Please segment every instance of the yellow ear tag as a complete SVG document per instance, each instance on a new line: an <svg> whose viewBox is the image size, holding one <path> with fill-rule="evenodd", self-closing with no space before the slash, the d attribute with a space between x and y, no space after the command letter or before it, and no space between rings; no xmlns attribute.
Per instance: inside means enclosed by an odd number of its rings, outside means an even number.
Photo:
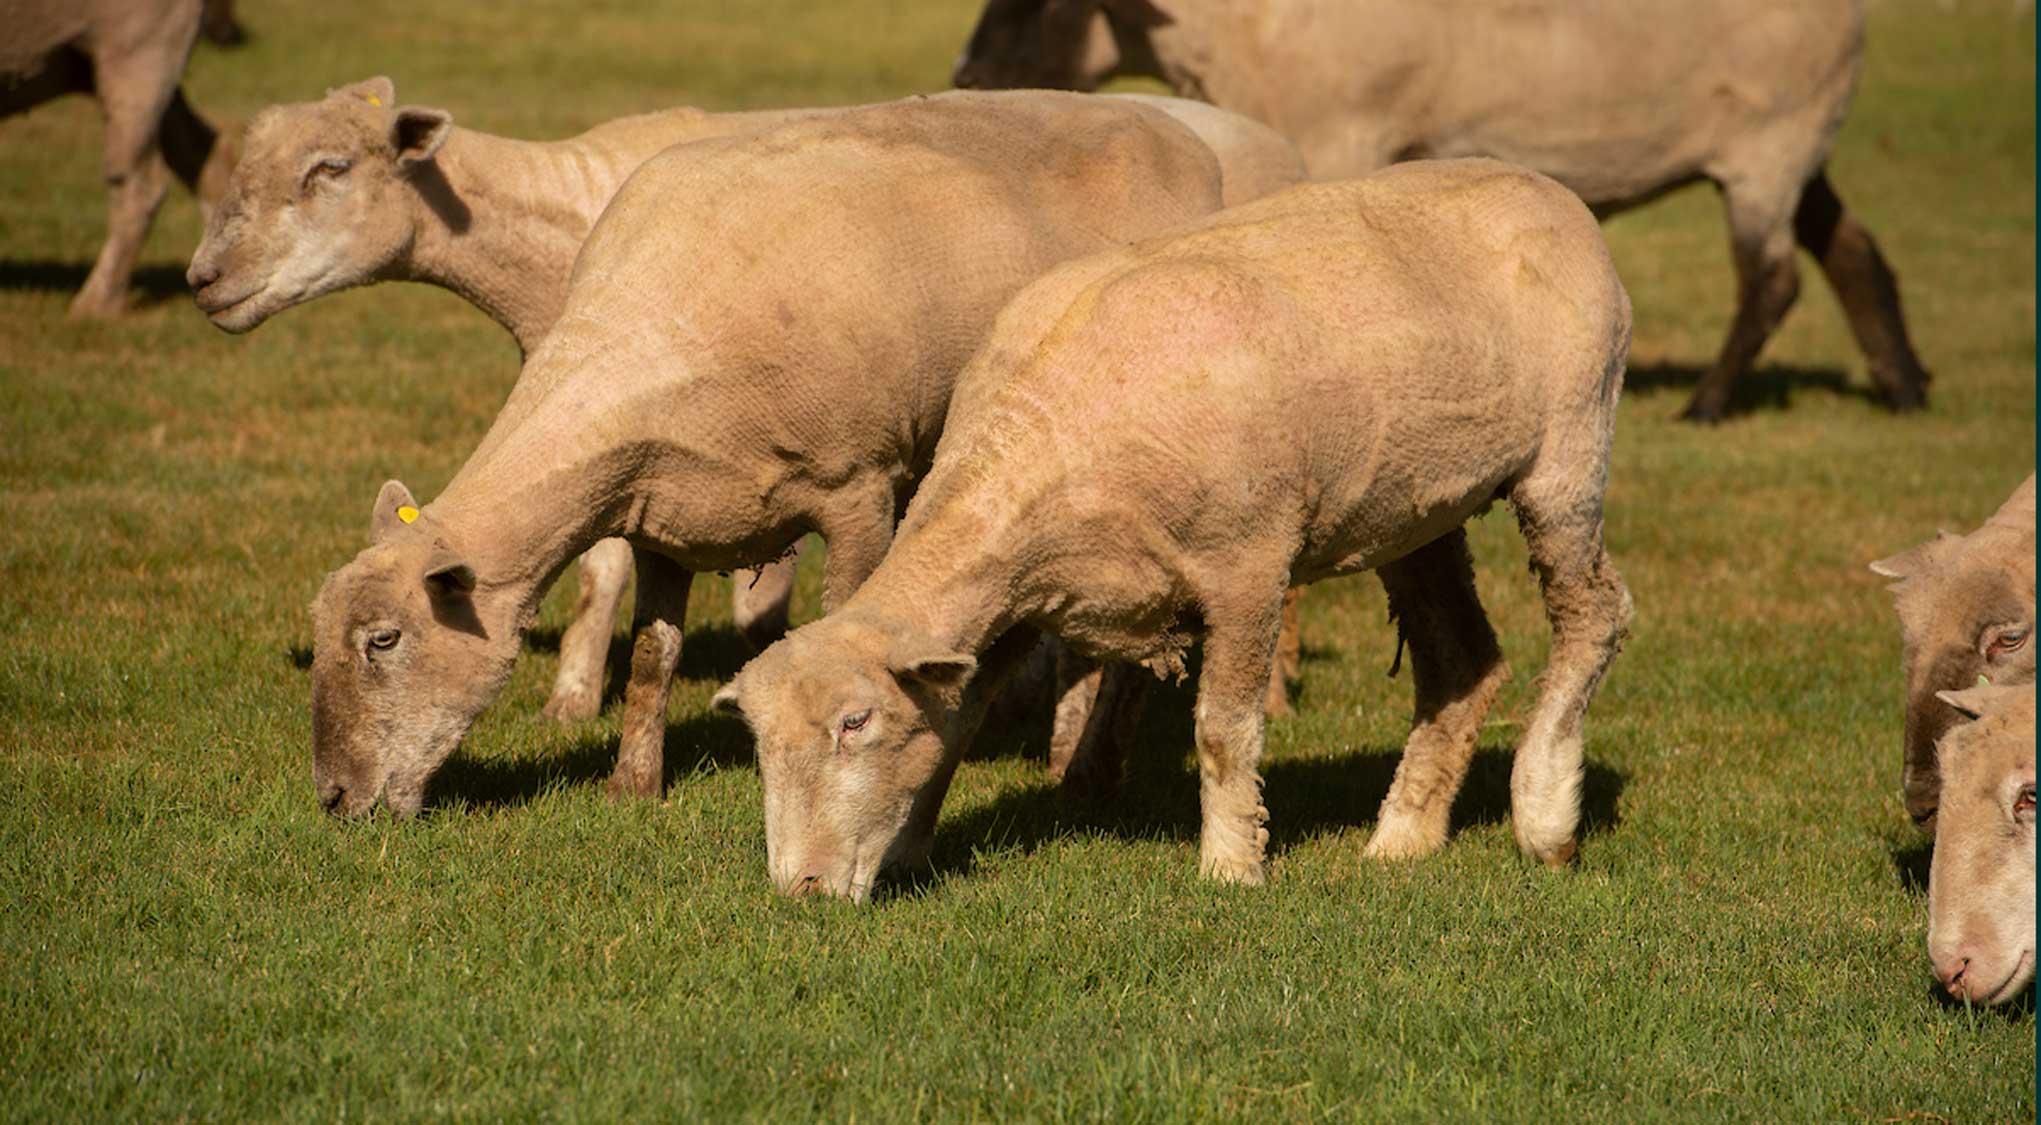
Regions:
<svg viewBox="0 0 2041 1125"><path fill-rule="evenodd" d="M400 520L406 524L410 524L416 521L420 514L419 509L407 505L398 507L397 514Z"/></svg>
<svg viewBox="0 0 2041 1125"><path fill-rule="evenodd" d="M378 97L371 94L363 94L363 98L370 104L380 108L383 104Z"/></svg>

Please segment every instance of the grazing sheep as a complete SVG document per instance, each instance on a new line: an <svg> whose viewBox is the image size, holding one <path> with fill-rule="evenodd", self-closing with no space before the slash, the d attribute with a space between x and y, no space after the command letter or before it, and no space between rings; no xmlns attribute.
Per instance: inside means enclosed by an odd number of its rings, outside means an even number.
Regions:
<svg viewBox="0 0 2041 1125"><path fill-rule="evenodd" d="M1505 5L1465 0L1276 0L1248 5L1215 0L989 0L952 77L960 88L1023 86L1091 89L1113 75L1155 76L1174 90L1264 121L1297 142L1316 178L1344 178L1421 157L1491 156L1534 168L1566 184L1605 217L1699 179L1718 185L1727 210L1739 292L1736 316L1723 348L1686 407L1685 418L1711 422L1724 416L1736 384L1798 296L1795 242L1816 258L1840 299L1878 390L1896 411L1924 406L1928 379L1908 339L1895 278L1868 231L1843 208L1823 169L1862 64L1862 0L1688 2L1684 0L1523 0Z"/></svg>
<svg viewBox="0 0 2041 1125"><path fill-rule="evenodd" d="M2031 636L2035 615L2036 481L2031 474L1991 518L1967 536L1948 533L1870 565L1875 573L1900 580L1891 587L1902 628L1907 700L1903 745L1903 786L1906 809L1917 824L1933 832L1940 786L1935 745L1960 716L1939 698L1940 692L1971 687L1982 678L1995 685L2027 685L2035 682L2035 651Z"/></svg>
<svg viewBox="0 0 2041 1125"><path fill-rule="evenodd" d="M2014 997L2033 980L2035 967L2035 699L2033 687L1992 685L1938 693L1944 703L1968 720L1952 726L1941 738L1937 751L1944 783L1941 822L1930 872L1928 949L1935 976L1953 997L1974 1003L2000 1004Z"/></svg>
<svg viewBox="0 0 2041 1125"><path fill-rule="evenodd" d="M494 318L529 356L560 314L575 254L603 209L629 174L651 156L677 143L753 132L827 111L798 110L714 115L688 107L619 119L559 143L526 142L458 128L444 110L399 104L390 78L377 77L329 91L325 99L269 107L250 124L240 160L186 275L196 301L214 325L238 335L286 309L332 292L385 280L416 280L456 292ZM615 540L595 545L583 559L574 618L560 642L560 665L545 713L567 723L599 712L611 631L631 570L629 544ZM795 569L791 555L733 582L733 611L739 628L759 647L784 632Z"/></svg>
<svg viewBox="0 0 2041 1125"><path fill-rule="evenodd" d="M1515 833L1524 852L1548 864L1566 863L1576 847L1584 711L1627 626L1630 599L1602 545L1602 497L1629 334L1629 305L1591 214L1558 183L1492 160L1408 164L1356 182L1297 187L1154 240L1058 268L1014 299L958 386L938 454L881 566L838 611L787 636L747 665L716 699L746 716L757 737L772 878L784 893L823 891L864 900L881 868L925 858L941 799L985 703L1038 628L1089 654L1180 675L1193 633L1204 635L1195 724L1202 799L1201 872L1226 881L1260 882L1266 834L1258 773L1265 692L1288 585L1376 568L1407 631L1434 639L1415 653L1417 715L1369 852L1381 858L1420 855L1440 847L1481 723L1506 670L1474 590L1462 523L1501 497L1512 501L1542 584L1555 638L1538 706L1528 720L1512 781Z"/></svg>
<svg viewBox="0 0 2041 1125"><path fill-rule="evenodd" d="M650 157L675 144L721 136L746 135L836 110L788 110L719 114L684 107L612 121L564 142L516 141L455 127L445 110L399 105L391 79L378 77L330 91L323 100L268 108L249 126L244 155L187 273L197 302L217 326L234 333L248 332L279 311L329 293L386 279L435 284L463 296L505 326L528 356L561 312L575 255L599 215L628 175ZM587 718L599 711L611 627L631 570L629 544L613 539L584 555L574 620L561 640L559 669L546 713L566 722ZM1205 105L1172 98L1134 98L1177 116L1204 139L1221 163L1229 199L1293 183L1304 175L1294 147L1267 128ZM797 554L736 576L732 612L739 629L759 648L785 632Z"/></svg>
<svg viewBox="0 0 2041 1125"><path fill-rule="evenodd" d="M199 30L201 0L0 0L0 118L20 113L67 93L89 93L97 98L106 124L102 158L108 193L108 235L85 282L68 307L73 316L112 317L126 310L132 273L172 172L206 204L219 196L232 163L231 149L186 103L179 84Z"/></svg>
<svg viewBox="0 0 2041 1125"><path fill-rule="evenodd" d="M757 564L811 530L828 540L824 606L839 605L886 553L900 504L932 458L954 382L1008 297L1055 263L1122 244L1219 209L1219 163L1195 134L1154 108L1129 101L1035 92L921 97L666 150L632 175L585 241L560 319L533 354L489 434L440 497L421 509L399 483L387 484L374 509L371 546L329 578L314 603L314 774L321 802L338 813L364 813L380 799L401 815L419 808L427 780L509 675L525 627L550 582L574 555L604 536L630 539L640 578L632 672L612 793L656 795L661 787L667 692L678 661L690 572Z"/></svg>

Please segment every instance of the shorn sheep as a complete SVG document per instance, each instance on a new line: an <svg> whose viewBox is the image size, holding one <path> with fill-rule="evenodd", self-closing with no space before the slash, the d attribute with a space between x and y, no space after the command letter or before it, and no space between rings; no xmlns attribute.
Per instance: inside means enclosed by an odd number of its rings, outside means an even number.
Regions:
<svg viewBox="0 0 2041 1125"><path fill-rule="evenodd" d="M1567 863L1577 844L1584 711L1628 624L1631 600L1602 546L1602 504L1631 311L1592 215L1561 185L1524 169L1482 160L1412 163L1357 182L1296 187L1163 237L1060 267L1015 298L959 385L934 466L908 509L890 553L864 586L829 617L796 630L745 666L716 701L745 715L757 737L771 874L781 891L868 897L881 870L925 859L942 797L987 701L1039 629L1088 654L1181 675L1191 638L1204 636L1194 727L1203 808L1199 870L1222 881L1261 882L1266 835L1259 774L1264 697L1288 585L1376 569L1413 648L1416 720L1368 851L1388 859L1439 849L1484 716L1506 672L1476 593L1462 523L1500 498L1512 502L1544 590L1554 645L1512 774L1514 829L1523 852L1549 864Z"/></svg>
<svg viewBox="0 0 2041 1125"><path fill-rule="evenodd" d="M1315 178L1345 178L1414 158L1490 156L1536 169L1564 183L1604 217L1704 179L1721 189L1738 283L1737 311L1725 342L1685 408L1689 419L1716 421L1730 408L1734 388L1798 296L1796 244L1816 259L1842 304L1878 391L1895 411L1924 406L1929 378L1910 343L1894 274L1868 231L1844 206L1824 170L1864 58L1862 0L1721 0L1516 0L1512 2L1365 0L989 0L952 76L960 88L1043 87L1090 89L1114 75L1151 76L1173 89L1263 121L1297 142Z"/></svg>
<svg viewBox="0 0 2041 1125"><path fill-rule="evenodd" d="M133 269L173 174L207 205L221 194L233 163L232 149L188 104L180 88L186 63L200 30L201 0L0 0L0 117L21 113L67 93L91 93L99 102L105 123L102 161L108 196L107 235L91 270L69 307L72 316L112 317L126 310Z"/></svg>
<svg viewBox="0 0 2041 1125"><path fill-rule="evenodd" d="M953 385L1006 299L1053 264L1155 233L1220 208L1221 166L1199 137L1166 113L1138 102L1036 91L915 98L670 149L644 164L619 192L584 244L561 318L532 355L487 437L440 496L423 506L393 481L375 503L371 546L330 578L314 603L314 775L322 802L339 813L363 813L381 800L402 814L418 809L427 780L509 675L523 630L560 567L598 538L629 538L639 576L632 672L612 793L654 796L662 787L667 693L678 662L691 573L758 564L812 530L828 541L824 607L841 604L885 554L901 503L929 465Z"/></svg>
<svg viewBox="0 0 2041 1125"><path fill-rule="evenodd" d="M1940 787L1936 745L1961 716L1940 697L1942 692L1967 688L1981 680L1998 685L2032 685L2036 679L2034 647L2036 514L2035 476L2030 475L1987 521L1966 536L1942 531L1936 538L1871 564L1872 572L1898 580L1890 587L1901 624L1907 699L1903 741L1902 780L1906 810L1918 825L1934 831Z"/></svg>

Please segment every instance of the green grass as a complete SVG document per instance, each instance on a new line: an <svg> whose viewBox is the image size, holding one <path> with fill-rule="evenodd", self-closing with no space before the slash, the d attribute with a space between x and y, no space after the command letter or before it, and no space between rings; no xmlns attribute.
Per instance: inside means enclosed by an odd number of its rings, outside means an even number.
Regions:
<svg viewBox="0 0 2041 1125"><path fill-rule="evenodd" d="M1874 3L1869 68L1831 170L1899 270L1919 348L1938 376L1932 413L1898 420L1878 410L1835 303L1810 269L1802 303L1766 354L1742 418L1705 432L1670 421L1725 329L1732 289L1720 212L1708 191L1688 191L1607 228L1636 303L1638 334L1609 499L1609 541L1636 597L1637 627L1589 719L1590 827L1576 871L1533 871L1515 853L1506 823L1508 751L1546 647L1541 607L1506 515L1473 530L1486 598L1515 667L1443 855L1395 868L1359 860L1409 713L1378 586L1352 579L1310 594L1300 716L1272 727L1267 768L1275 876L1264 889L1214 888L1195 878L1195 794L1182 693L1154 705L1126 800L1110 808L1065 808L1041 778L1039 728L988 748L963 768L938 835L936 877L871 909L774 898L764 871L758 784L742 729L706 712L707 697L744 659L710 584L669 718L667 800L619 807L602 799L617 715L561 730L540 717L567 599L556 592L511 685L442 777L433 812L414 822L332 823L310 794L305 606L321 577L361 546L376 485L395 475L430 497L480 437L514 375L516 349L497 327L447 294L401 285L329 298L236 339L210 329L178 291L198 216L183 196L164 207L144 264L145 308L114 326L61 318L102 233L94 111L82 98L0 126L0 775L12 796L0 818L0 1117L34 1119L423 1116L969 1118L2032 1119L2035 1018L1937 1003L1925 968L1923 854L1896 798L1901 700L1896 621L1866 561L1987 514L2031 465L2034 445L2034 26L2001 3ZM280 1L246 6L254 44L195 56L190 92L218 120L379 72L469 125L524 136L560 136L611 115L685 101L721 108L875 99L940 86L975 4L583 3L448 6ZM797 611L816 612L813 559Z"/></svg>

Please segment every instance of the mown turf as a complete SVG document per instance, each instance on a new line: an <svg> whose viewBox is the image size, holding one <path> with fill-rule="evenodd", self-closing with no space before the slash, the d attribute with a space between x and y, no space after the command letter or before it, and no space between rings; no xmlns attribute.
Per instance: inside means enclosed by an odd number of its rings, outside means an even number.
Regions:
<svg viewBox="0 0 2041 1125"><path fill-rule="evenodd" d="M1310 594L1300 715L1270 731L1273 883L1247 891L1198 882L1185 693L1156 704L1125 800L1108 808L1067 808L1041 778L1039 726L996 741L963 768L939 832L934 878L866 910L769 894L756 778L742 728L707 713L706 698L746 657L710 585L669 717L667 801L616 807L602 799L616 713L562 731L539 716L567 607L556 592L511 685L443 775L429 816L343 826L322 816L309 793L305 605L322 575L360 547L376 486L393 475L431 496L481 435L514 375L516 349L494 325L447 294L399 285L327 299L236 339L208 328L180 293L198 217L182 196L165 207L144 263L142 310L114 326L62 319L102 231L93 109L81 99L0 126L0 772L12 797L0 815L0 1116L23 1119L429 1116L962 1118L2032 1119L2035 1028L2030 1000L2011 1012L1961 1010L1933 998L1923 956L1925 852L1898 805L1899 645L1888 601L1864 561L1987 514L2032 464L2034 437L2034 25L1995 1L1874 0L1870 65L1831 171L1900 270L1918 345L1937 376L1932 413L1900 419L1878 411L1836 305L1814 273L1729 425L1700 431L1670 421L1726 325L1732 284L1716 201L1689 191L1607 227L1637 307L1637 341L1609 498L1609 543L1636 596L1637 629L1590 715L1589 830L1576 871L1534 871L1516 856L1506 822L1508 751L1544 655L1544 620L1516 533L1500 510L1473 531L1486 597L1515 668L1441 856L1391 868L1358 859L1408 719L1408 678L1385 678L1394 642L1372 581L1341 581ZM867 100L939 86L973 16L971 3L273 3L244 5L251 46L196 55L189 88L204 112L229 120L377 72L476 128L555 137L615 114L684 101L722 108ZM816 612L812 558L798 612Z"/></svg>

